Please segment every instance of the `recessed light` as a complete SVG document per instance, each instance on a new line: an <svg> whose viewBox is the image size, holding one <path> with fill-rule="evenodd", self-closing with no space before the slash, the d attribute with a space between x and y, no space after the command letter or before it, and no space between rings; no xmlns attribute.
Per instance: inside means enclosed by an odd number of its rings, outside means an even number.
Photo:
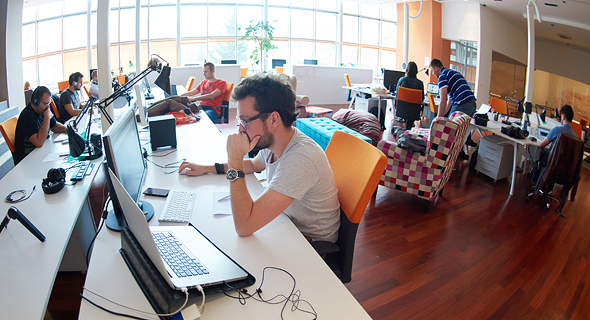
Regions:
<svg viewBox="0 0 590 320"><path fill-rule="evenodd" d="M546 6L557 7L558 7L558 5L553 3L545 3Z"/></svg>

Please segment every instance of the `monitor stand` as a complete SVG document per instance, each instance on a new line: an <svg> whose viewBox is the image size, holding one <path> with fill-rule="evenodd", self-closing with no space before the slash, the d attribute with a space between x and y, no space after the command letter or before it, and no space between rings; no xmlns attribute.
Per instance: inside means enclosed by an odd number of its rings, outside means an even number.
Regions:
<svg viewBox="0 0 590 320"><path fill-rule="evenodd" d="M115 214L114 209L111 209L108 213L106 220L106 226L111 230L120 232L127 224L123 216L118 216L120 215ZM152 205L148 202L144 201L139 201L138 204L139 208L143 211L148 222L153 218L154 214L154 209Z"/></svg>

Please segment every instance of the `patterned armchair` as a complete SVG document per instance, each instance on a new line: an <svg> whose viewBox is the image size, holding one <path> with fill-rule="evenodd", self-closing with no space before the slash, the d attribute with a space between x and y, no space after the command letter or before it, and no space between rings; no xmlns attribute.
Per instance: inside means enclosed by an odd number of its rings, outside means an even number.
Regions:
<svg viewBox="0 0 590 320"><path fill-rule="evenodd" d="M423 137L409 131L405 133L428 140L428 146L425 154L411 153L392 142L384 140L379 141L378 147L388 158L387 165L380 182L381 185L412 194L426 200L424 207L424 213L428 213L430 202L438 195L442 195L442 191L452 172L453 167L464 142L469 127L470 117L462 112L454 112L450 118L434 118L428 135Z"/></svg>

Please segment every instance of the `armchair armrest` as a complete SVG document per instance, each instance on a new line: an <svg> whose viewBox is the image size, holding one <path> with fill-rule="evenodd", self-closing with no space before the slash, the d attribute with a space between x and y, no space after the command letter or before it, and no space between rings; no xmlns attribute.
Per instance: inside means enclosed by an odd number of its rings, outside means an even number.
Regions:
<svg viewBox="0 0 590 320"><path fill-rule="evenodd" d="M340 250L338 246L334 243L327 241L315 241L311 242L312 246L320 256L324 256L324 255L338 252Z"/></svg>
<svg viewBox="0 0 590 320"><path fill-rule="evenodd" d="M426 166L425 163L427 158L419 153L412 153L405 149L400 147L395 143L390 141L382 140L378 143L377 148L380 150L390 159L401 162L407 163L411 163L416 164L422 166Z"/></svg>
<svg viewBox="0 0 590 320"><path fill-rule="evenodd" d="M296 100L301 102L304 106L308 106L310 100L308 96L304 95L296 95Z"/></svg>

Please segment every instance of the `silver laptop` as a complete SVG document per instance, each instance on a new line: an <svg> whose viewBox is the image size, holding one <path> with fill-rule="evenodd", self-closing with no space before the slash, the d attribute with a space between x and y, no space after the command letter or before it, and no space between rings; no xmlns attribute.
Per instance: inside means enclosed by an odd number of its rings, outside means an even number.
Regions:
<svg viewBox="0 0 590 320"><path fill-rule="evenodd" d="M191 226L149 226L142 211L128 194L117 178L109 168L109 174L128 226L138 242L164 278L172 288L180 288L184 287L191 288L198 285L205 286L245 279L248 275L245 271L223 253L199 232ZM167 244L163 245L166 249L159 251L155 241L165 241L171 237L177 239L172 241L174 246L178 247L188 255L188 266L180 267L173 262L165 262L168 251L173 249ZM192 272L186 272L187 269L192 269ZM190 265L198 267L194 270ZM171 261L180 259L167 259Z"/></svg>

